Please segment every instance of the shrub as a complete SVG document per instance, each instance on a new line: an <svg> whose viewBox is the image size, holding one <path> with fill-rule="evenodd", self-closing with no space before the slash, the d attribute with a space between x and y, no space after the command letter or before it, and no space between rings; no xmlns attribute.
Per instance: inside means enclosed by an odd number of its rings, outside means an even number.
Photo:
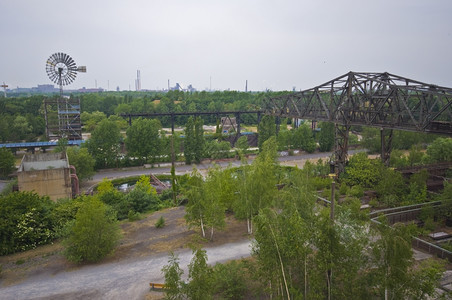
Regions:
<svg viewBox="0 0 452 300"><path fill-rule="evenodd" d="M340 195L346 195L349 191L349 189L347 185L345 184L341 184L339 190Z"/></svg>
<svg viewBox="0 0 452 300"><path fill-rule="evenodd" d="M331 179L328 177L323 177L325 178L319 177L314 177L310 180L312 180L312 184L314 189L317 190L321 190L327 188L329 188L331 185Z"/></svg>
<svg viewBox="0 0 452 300"><path fill-rule="evenodd" d="M158 228L163 228L165 225L165 220L162 215L157 221L155 224L155 227Z"/></svg>
<svg viewBox="0 0 452 300"><path fill-rule="evenodd" d="M244 299L246 290L247 290L246 283L245 273L243 269L242 264L236 261L232 261L226 264L217 264L213 269L213 276L214 280L213 287L215 294L219 294L225 299Z"/></svg>
<svg viewBox="0 0 452 300"><path fill-rule="evenodd" d="M369 205L373 208L375 208L379 206L379 204L378 200L374 199L373 199L369 201Z"/></svg>
<svg viewBox="0 0 452 300"><path fill-rule="evenodd" d="M365 188L373 188L379 182L382 177L382 172L384 169L384 167L380 160L370 159L368 158L366 153L362 152L352 156L349 161L349 165L345 168L345 173L341 174L341 179L342 177L344 183L348 184L350 186L359 185Z"/></svg>
<svg viewBox="0 0 452 300"><path fill-rule="evenodd" d="M141 219L141 217L140 213L136 212L132 211L134 210L129 210L128 215L128 220L131 221L136 221Z"/></svg>
<svg viewBox="0 0 452 300"><path fill-rule="evenodd" d="M95 197L89 197L80 208L73 223L69 230L69 234L63 242L66 247L64 254L70 261L79 262L87 261L88 262L97 262L113 251L120 238L120 229L117 223L115 214L110 207L103 203Z"/></svg>
<svg viewBox="0 0 452 300"><path fill-rule="evenodd" d="M362 187L358 185L354 185L356 186L352 186L350 190L348 191L348 195L352 196L353 197L360 198L364 195L364 191Z"/></svg>
<svg viewBox="0 0 452 300"><path fill-rule="evenodd" d="M54 239L53 226L54 228L54 221L51 214L54 204L48 197L43 197L31 192L14 192L0 198L0 255L4 255L12 253L36 248L37 246L49 243Z"/></svg>

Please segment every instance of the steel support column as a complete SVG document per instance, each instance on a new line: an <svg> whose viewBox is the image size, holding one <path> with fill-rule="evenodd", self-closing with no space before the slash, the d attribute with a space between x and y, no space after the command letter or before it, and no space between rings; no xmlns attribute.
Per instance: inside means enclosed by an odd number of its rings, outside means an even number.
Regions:
<svg viewBox="0 0 452 300"><path fill-rule="evenodd" d="M336 167L336 171L339 175L344 172L347 159L349 133L350 125L343 125L335 124L335 138L334 159Z"/></svg>
<svg viewBox="0 0 452 300"><path fill-rule="evenodd" d="M383 163L387 166L389 166L390 159L390 155L392 150L393 129L385 129L381 128L380 130L381 146L381 159Z"/></svg>
<svg viewBox="0 0 452 300"><path fill-rule="evenodd" d="M235 112L236 122L236 127L237 125L236 131L236 135L239 136L240 136L241 132L241 121L240 119L241 115L238 111L236 114Z"/></svg>

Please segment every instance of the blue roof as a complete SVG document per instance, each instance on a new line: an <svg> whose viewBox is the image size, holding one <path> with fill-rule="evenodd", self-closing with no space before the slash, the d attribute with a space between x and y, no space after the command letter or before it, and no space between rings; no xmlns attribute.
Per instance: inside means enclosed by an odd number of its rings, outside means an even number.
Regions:
<svg viewBox="0 0 452 300"><path fill-rule="evenodd" d="M21 148L38 147L51 146L55 146L59 143L56 141L46 141L44 142L28 142L12 143L0 144L0 149L1 147L12 148ZM70 140L69 142L68 140L68 145L76 145L80 146L84 141L85 140Z"/></svg>

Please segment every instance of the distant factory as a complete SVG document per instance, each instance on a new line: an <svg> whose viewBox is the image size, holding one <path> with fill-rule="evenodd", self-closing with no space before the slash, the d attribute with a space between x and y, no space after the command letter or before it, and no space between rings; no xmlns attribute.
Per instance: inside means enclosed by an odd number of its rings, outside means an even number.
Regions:
<svg viewBox="0 0 452 300"><path fill-rule="evenodd" d="M10 95L25 94L57 94L60 92L59 88L51 84L45 84L41 85L36 86L38 87L24 88L18 87L14 89L6 89L5 91L5 95L12 94ZM80 89L70 90L65 90L65 93L89 93L102 92L105 90L101 88L86 88L84 87Z"/></svg>

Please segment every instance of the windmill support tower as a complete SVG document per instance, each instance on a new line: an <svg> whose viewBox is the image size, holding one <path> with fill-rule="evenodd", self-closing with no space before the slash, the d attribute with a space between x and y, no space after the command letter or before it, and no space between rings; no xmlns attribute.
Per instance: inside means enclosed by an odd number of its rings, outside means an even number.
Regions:
<svg viewBox="0 0 452 300"><path fill-rule="evenodd" d="M74 61L69 55L62 53L55 53L49 57L46 63L46 71L49 77L53 82L58 84L60 88L60 96L56 99L47 99L44 101L45 111L46 135L49 140L56 139L65 138L69 140L82 140L80 113L80 98L63 97L63 85L67 85L73 82L78 72L86 72L86 66L81 66L77 67Z"/></svg>

